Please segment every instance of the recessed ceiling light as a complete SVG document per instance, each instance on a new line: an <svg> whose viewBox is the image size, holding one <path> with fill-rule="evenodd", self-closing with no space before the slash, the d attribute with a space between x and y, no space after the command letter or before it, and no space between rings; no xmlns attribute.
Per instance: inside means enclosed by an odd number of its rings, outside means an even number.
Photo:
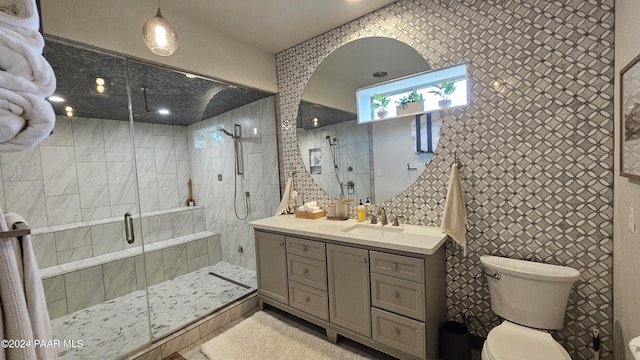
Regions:
<svg viewBox="0 0 640 360"><path fill-rule="evenodd" d="M97 80L95 81L97 85L101 86L105 85L105 80L102 78L99 77L95 79Z"/></svg>
<svg viewBox="0 0 640 360"><path fill-rule="evenodd" d="M52 102L64 102L65 100L65 99L61 97L56 95L53 95L48 97L48 100Z"/></svg>
<svg viewBox="0 0 640 360"><path fill-rule="evenodd" d="M69 117L73 117L73 112L71 111L67 111L66 115Z"/></svg>
<svg viewBox="0 0 640 360"><path fill-rule="evenodd" d="M69 112L73 111L73 108L70 106L66 106L65 109L65 111Z"/></svg>
<svg viewBox="0 0 640 360"><path fill-rule="evenodd" d="M373 77L380 78L382 78L388 75L388 73L384 71L380 71L373 73Z"/></svg>
<svg viewBox="0 0 640 360"><path fill-rule="evenodd" d="M314 127L318 127L318 118L313 118L312 123Z"/></svg>
<svg viewBox="0 0 640 360"><path fill-rule="evenodd" d="M170 113L171 112L167 109L166 109L162 108L164 109L159 109L158 112L159 114L164 115L169 115Z"/></svg>

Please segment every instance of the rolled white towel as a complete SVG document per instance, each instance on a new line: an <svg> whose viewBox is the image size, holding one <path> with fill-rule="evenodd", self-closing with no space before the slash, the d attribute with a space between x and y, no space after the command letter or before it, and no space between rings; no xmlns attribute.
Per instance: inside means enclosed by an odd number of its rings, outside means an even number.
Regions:
<svg viewBox="0 0 640 360"><path fill-rule="evenodd" d="M55 76L53 70L50 65L42 55L44 44L42 37L37 31L21 28L12 28L6 27L0 21L0 71L0 87L10 90L26 92L45 97L50 95L55 91L56 85Z"/></svg>
<svg viewBox="0 0 640 360"><path fill-rule="evenodd" d="M13 152L25 150L36 146L50 134L55 124L55 113L45 97L52 94L56 86L55 75L50 65L42 55L44 41L39 31L39 17L35 0L0 0L0 125L0 152Z"/></svg>
<svg viewBox="0 0 640 360"><path fill-rule="evenodd" d="M0 71L0 87L10 90L17 91L22 91L45 97L50 95L56 90L56 80L53 70L47 61L42 55L42 50L44 46L44 42L41 35L36 31L18 28L14 29L4 28L0 22Z"/></svg>
<svg viewBox="0 0 640 360"><path fill-rule="evenodd" d="M314 212L321 209L319 208L321 207L316 206L304 206L305 210L305 211L310 212Z"/></svg>
<svg viewBox="0 0 640 360"><path fill-rule="evenodd" d="M308 202L304 203L304 206L308 206L310 207L317 206L317 201L310 201L312 202Z"/></svg>
<svg viewBox="0 0 640 360"><path fill-rule="evenodd" d="M51 105L48 101L41 97L36 96L32 94L15 92L0 88L0 123L5 124L0 129L0 138L2 141L0 144L0 152L14 152L26 150L34 147L47 137L53 129L55 122L55 114ZM20 132L14 133L16 128L20 128Z"/></svg>
<svg viewBox="0 0 640 360"><path fill-rule="evenodd" d="M39 28L39 17L36 4L34 0L0 0L0 21L8 25L36 30L36 32Z"/></svg>

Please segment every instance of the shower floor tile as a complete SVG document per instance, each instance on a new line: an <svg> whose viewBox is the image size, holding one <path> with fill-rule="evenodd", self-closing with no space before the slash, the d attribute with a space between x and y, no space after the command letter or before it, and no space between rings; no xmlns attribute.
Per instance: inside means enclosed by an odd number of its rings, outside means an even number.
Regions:
<svg viewBox="0 0 640 360"><path fill-rule="evenodd" d="M60 346L57 357L62 360L87 360L96 359L107 360L119 357L149 342L149 336L145 292L141 290L93 306L50 321L55 339L60 340ZM255 271L249 270L223 262L219 263L152 286L148 290L151 318L152 338L158 338L178 329L255 290L257 286ZM244 287L209 274L211 272L245 285Z"/></svg>

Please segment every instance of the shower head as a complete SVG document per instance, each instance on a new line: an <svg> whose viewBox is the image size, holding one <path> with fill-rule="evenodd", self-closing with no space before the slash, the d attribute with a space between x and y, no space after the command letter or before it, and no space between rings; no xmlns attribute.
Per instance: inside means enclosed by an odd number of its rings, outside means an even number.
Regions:
<svg viewBox="0 0 640 360"><path fill-rule="evenodd" d="M328 140L330 146L333 146L335 142L335 138L334 137L334 142L332 143L331 137L332 136L328 135L324 138Z"/></svg>
<svg viewBox="0 0 640 360"><path fill-rule="evenodd" d="M232 138L235 138L235 135L232 134L225 130L223 127L219 126L216 129L219 131Z"/></svg>

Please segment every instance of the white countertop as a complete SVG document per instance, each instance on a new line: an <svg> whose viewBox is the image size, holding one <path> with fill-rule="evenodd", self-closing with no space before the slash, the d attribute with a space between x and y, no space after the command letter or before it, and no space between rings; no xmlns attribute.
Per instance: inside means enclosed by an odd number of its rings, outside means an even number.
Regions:
<svg viewBox="0 0 640 360"><path fill-rule="evenodd" d="M346 243L370 246L393 250L409 252L427 255L432 255L443 245L447 237L439 228L423 226L402 224L398 227L394 227L389 224L383 227L379 224L371 225L368 221L360 223L353 219L340 221L323 218L314 220L294 217L294 215L281 215L248 222L254 229L275 231L295 235L313 237L344 242Z"/></svg>

